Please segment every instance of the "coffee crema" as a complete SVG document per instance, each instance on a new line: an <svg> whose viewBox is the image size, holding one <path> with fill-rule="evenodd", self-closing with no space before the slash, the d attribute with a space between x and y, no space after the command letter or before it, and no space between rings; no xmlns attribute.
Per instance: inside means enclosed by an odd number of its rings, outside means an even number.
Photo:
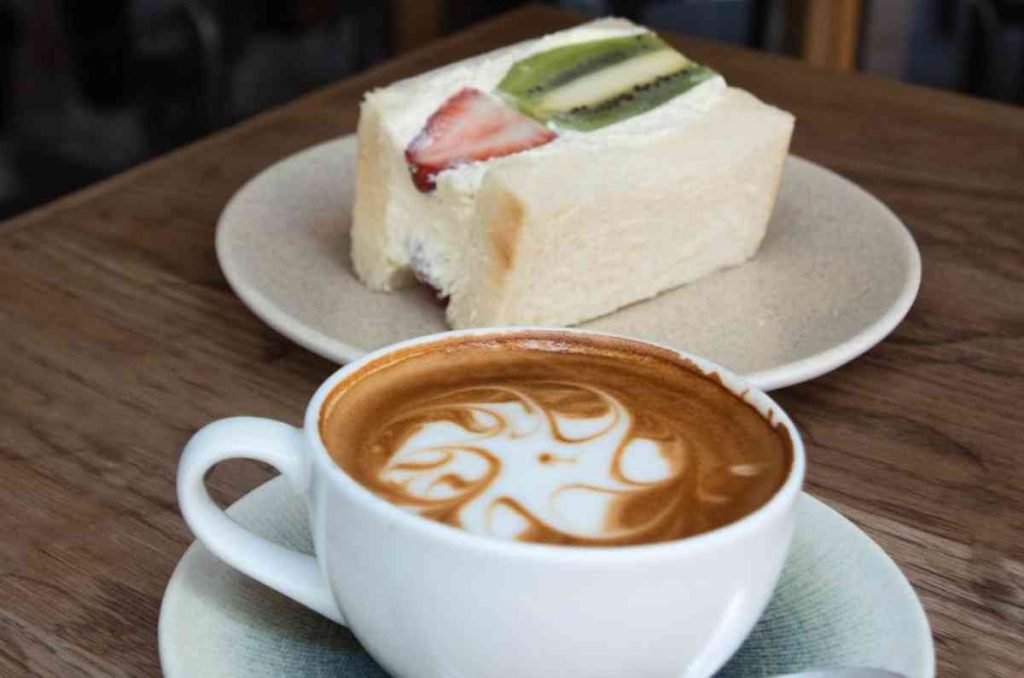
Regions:
<svg viewBox="0 0 1024 678"><path fill-rule="evenodd" d="M506 539L564 545L611 546L665 541L695 535L738 520L766 503L784 483L793 461L792 443L785 428L769 421L719 382L672 352L626 340L552 332L532 334L525 332L502 337L465 337L410 348L368 364L333 389L321 410L320 434L332 458L360 484L395 506L473 533Z"/></svg>

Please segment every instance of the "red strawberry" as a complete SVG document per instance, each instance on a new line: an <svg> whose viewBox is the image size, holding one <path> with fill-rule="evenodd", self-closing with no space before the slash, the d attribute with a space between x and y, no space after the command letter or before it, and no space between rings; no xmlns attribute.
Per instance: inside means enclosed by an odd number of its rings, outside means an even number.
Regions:
<svg viewBox="0 0 1024 678"><path fill-rule="evenodd" d="M464 163L508 155L548 143L556 137L555 133L532 119L504 105L475 88L464 88L448 99L429 117L423 129L407 147L405 154L414 183L419 190L426 192L434 189L436 175L441 171Z"/></svg>

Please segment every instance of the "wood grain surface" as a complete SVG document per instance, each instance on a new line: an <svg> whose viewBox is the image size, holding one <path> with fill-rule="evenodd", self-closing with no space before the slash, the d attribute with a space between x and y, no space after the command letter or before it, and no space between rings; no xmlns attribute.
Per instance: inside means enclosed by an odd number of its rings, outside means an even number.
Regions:
<svg viewBox="0 0 1024 678"><path fill-rule="evenodd" d="M174 482L178 453L191 432L212 419L240 413L298 421L308 396L335 367L268 330L232 295L214 259L213 236L217 215L236 188L262 168L302 148L354 130L360 96L368 88L579 21L550 9L526 8L428 46L0 226L0 675L157 675L156 619L165 583L191 538L176 509ZM894 557L919 592L934 628L940 676L1024 676L1024 178L1024 114L1021 110L864 76L813 69L797 62L682 36L675 41L686 53L721 70L731 82L797 114L793 150L860 183L892 207L908 224L923 251L924 273L919 301L894 335L852 364L820 379L776 394L806 435L809 451L808 488L856 521ZM230 500L269 476L268 469L234 461L213 471L210 482L221 499Z"/></svg>

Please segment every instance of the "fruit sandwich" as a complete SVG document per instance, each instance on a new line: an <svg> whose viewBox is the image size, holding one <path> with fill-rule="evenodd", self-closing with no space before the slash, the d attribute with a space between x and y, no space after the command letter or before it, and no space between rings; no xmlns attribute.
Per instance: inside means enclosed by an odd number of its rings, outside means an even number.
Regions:
<svg viewBox="0 0 1024 678"><path fill-rule="evenodd" d="M593 318L751 258L761 244L776 196L793 126L793 117L732 86L711 69L688 59L648 30L623 20L604 19L459 62L367 93L361 108L352 255L356 273L371 288L390 291L422 280L448 299L447 316L452 327L508 325L569 325Z"/></svg>

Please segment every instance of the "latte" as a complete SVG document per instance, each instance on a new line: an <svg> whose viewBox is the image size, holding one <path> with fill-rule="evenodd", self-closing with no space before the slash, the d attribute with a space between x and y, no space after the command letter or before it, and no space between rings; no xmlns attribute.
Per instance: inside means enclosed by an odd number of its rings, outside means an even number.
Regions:
<svg viewBox="0 0 1024 678"><path fill-rule="evenodd" d="M604 546L658 542L695 535L736 521L766 503L784 483L792 463L792 445L784 427L774 425L712 376L669 351L626 340L585 335L522 332L499 338L459 337L439 344L419 345L369 364L337 386L321 409L320 434L332 458L349 475L373 493L401 508L479 535L541 543Z"/></svg>

